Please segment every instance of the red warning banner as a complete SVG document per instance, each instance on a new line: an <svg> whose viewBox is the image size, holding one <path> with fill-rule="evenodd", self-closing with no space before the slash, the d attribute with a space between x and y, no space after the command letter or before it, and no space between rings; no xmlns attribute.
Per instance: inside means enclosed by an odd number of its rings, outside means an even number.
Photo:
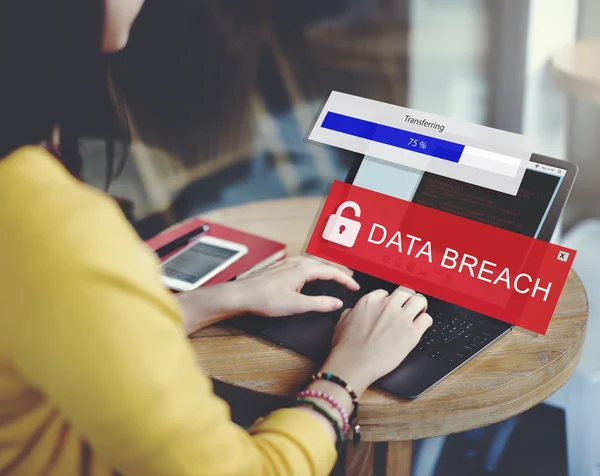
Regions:
<svg viewBox="0 0 600 476"><path fill-rule="evenodd" d="M326 200L306 250L307 253L418 291L506 322L541 334L545 334L576 254L576 251L383 194L341 182L335 181Z"/></svg>

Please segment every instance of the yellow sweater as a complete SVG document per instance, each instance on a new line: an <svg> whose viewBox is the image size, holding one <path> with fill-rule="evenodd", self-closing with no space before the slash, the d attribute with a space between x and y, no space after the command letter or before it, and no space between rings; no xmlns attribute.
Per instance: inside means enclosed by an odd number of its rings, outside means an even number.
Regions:
<svg viewBox="0 0 600 476"><path fill-rule="evenodd" d="M23 147L0 162L0 475L99 476L118 474L147 476L220 475L326 475L331 471L335 458L334 446L322 424L309 414L293 409L280 410L254 425L249 433L232 423L227 405L212 393L210 380L198 366L184 332L177 302L160 283L155 256L138 238L110 197L77 182L42 147Z"/></svg>

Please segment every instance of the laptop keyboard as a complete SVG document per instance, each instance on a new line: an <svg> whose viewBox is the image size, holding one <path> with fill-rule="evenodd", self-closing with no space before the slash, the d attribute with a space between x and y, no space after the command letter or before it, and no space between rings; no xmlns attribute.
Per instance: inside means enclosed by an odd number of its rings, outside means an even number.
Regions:
<svg viewBox="0 0 600 476"><path fill-rule="evenodd" d="M428 313L433 317L433 325L424 334L421 340L412 353L425 355L433 359L438 359L454 366L458 366L477 353L502 334L509 326L472 311L444 302L432 297L428 297ZM344 302L343 309L353 308L361 297L370 291L366 290L353 291L335 282L321 282L313 291L308 290L307 294L316 293L336 297ZM335 321L339 320L339 313L329 313L326 318Z"/></svg>
<svg viewBox="0 0 600 476"><path fill-rule="evenodd" d="M434 359L440 359L452 365L459 365L478 352L500 335L494 328L487 328L488 319L471 311L449 306L442 302L440 306L431 303L428 311L432 316L434 322L431 328L426 331L414 352L426 355Z"/></svg>

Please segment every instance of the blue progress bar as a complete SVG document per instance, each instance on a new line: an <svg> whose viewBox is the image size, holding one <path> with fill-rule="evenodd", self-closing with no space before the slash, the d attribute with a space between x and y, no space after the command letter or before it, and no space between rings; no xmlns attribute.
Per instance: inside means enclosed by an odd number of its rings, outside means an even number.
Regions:
<svg viewBox="0 0 600 476"><path fill-rule="evenodd" d="M463 145L408 131L332 112L328 112L320 127L349 135L400 148L449 161L458 163L465 146Z"/></svg>

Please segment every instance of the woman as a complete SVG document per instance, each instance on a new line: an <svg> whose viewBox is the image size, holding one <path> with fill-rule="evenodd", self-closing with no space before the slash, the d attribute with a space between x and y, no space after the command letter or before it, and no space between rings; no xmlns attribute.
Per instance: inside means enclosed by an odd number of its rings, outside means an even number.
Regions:
<svg viewBox="0 0 600 476"><path fill-rule="evenodd" d="M332 470L342 430L347 429L356 401L370 384L396 367L412 349L432 322L423 297L401 287L389 296L383 289L366 295L352 311L345 311L336 329L332 352L316 379L301 396L297 408L279 410L258 422L248 433L231 422L227 405L212 393L209 378L198 368L186 334L234 315L248 312L273 317L308 311L331 311L342 306L334 297L305 297L298 292L308 280L335 280L353 290L359 289L349 271L294 257L244 280L202 289L174 297L160 285L156 258L140 241L111 199L74 179L80 169L76 144L78 91L83 81L76 73L99 52L113 52L123 48L144 0L11 0L0 5L2 84L0 91L2 126L0 138L0 224L0 298L3 308L0 318L0 474L5 475L170 475L326 475Z"/></svg>

